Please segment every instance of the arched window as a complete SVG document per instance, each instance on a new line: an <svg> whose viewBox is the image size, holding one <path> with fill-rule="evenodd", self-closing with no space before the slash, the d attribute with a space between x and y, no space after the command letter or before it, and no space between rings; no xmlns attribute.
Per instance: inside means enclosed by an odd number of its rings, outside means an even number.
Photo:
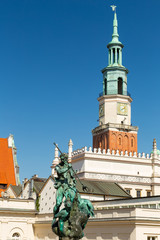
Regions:
<svg viewBox="0 0 160 240"><path fill-rule="evenodd" d="M110 148L111 151L117 149L117 139L116 134L113 133L111 136L111 150Z"/></svg>
<svg viewBox="0 0 160 240"><path fill-rule="evenodd" d="M104 90L106 96L107 94L107 79L105 77L104 82Z"/></svg>
<svg viewBox="0 0 160 240"><path fill-rule="evenodd" d="M121 142L121 138L119 138L119 145L123 144Z"/></svg>
<svg viewBox="0 0 160 240"><path fill-rule="evenodd" d="M125 134L123 143L124 145L125 151L128 151L129 147L129 140L127 134L126 136Z"/></svg>
<svg viewBox="0 0 160 240"><path fill-rule="evenodd" d="M102 135L98 140L98 148L101 148L102 146Z"/></svg>
<svg viewBox="0 0 160 240"><path fill-rule="evenodd" d="M115 62L115 48L113 48L113 65Z"/></svg>
<svg viewBox="0 0 160 240"><path fill-rule="evenodd" d="M118 64L120 64L119 57L119 53L120 49L118 47L117 52L117 60Z"/></svg>
<svg viewBox="0 0 160 240"><path fill-rule="evenodd" d="M20 234L18 233L14 233L12 236L12 240L20 240Z"/></svg>
<svg viewBox="0 0 160 240"><path fill-rule="evenodd" d="M118 78L118 94L123 94L123 83L122 78Z"/></svg>
<svg viewBox="0 0 160 240"><path fill-rule="evenodd" d="M132 137L131 142L131 147L135 146L134 145L134 139Z"/></svg>

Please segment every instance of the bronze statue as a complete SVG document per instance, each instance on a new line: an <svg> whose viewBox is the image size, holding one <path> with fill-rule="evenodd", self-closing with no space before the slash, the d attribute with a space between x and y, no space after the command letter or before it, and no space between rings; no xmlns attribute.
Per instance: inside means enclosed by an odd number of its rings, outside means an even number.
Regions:
<svg viewBox="0 0 160 240"><path fill-rule="evenodd" d="M90 201L86 199L82 199L76 187L76 177L75 179L76 174L71 165L68 161L68 157L65 153L61 153L60 158L60 163L56 166L55 170L57 171L57 178L55 178L55 183L54 185L57 190L56 193L56 203L53 210L54 217L52 223L52 229L55 234L59 236L59 239L65 238L77 240L84 236L83 230L85 227L90 216L94 216L93 207ZM86 190L86 188L81 182L79 178L78 178L80 182L83 186L83 190ZM63 201L64 205L64 208L60 209Z"/></svg>

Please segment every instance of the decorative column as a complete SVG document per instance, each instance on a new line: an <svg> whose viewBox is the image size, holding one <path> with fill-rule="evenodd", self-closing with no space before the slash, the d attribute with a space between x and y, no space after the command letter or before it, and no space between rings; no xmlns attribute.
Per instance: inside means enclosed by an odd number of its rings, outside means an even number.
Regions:
<svg viewBox="0 0 160 240"><path fill-rule="evenodd" d="M55 167L59 162L58 149L58 147L57 149L58 143L57 146L56 146L55 147L55 157L52 163L51 170L52 168L52 173L51 174L55 177L56 176Z"/></svg>
<svg viewBox="0 0 160 240"><path fill-rule="evenodd" d="M111 66L113 63L113 49L111 47Z"/></svg>
<svg viewBox="0 0 160 240"><path fill-rule="evenodd" d="M156 159L157 157L157 148L156 139L154 137L153 144L153 159Z"/></svg>
<svg viewBox="0 0 160 240"><path fill-rule="evenodd" d="M72 153L73 149L73 143L71 139L70 138L68 145L68 162L71 162Z"/></svg>
<svg viewBox="0 0 160 240"><path fill-rule="evenodd" d="M108 65L110 65L110 51L109 49L108 58Z"/></svg>
<svg viewBox="0 0 160 240"><path fill-rule="evenodd" d="M117 65L117 48L115 48L115 62Z"/></svg>

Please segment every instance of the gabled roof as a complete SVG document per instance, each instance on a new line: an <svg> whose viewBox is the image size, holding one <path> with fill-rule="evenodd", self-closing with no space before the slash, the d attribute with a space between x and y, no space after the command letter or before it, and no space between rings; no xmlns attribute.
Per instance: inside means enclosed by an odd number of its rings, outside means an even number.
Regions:
<svg viewBox="0 0 160 240"><path fill-rule="evenodd" d="M36 193L39 194L39 193L45 184L45 182L37 182L35 179L34 182L33 187Z"/></svg>
<svg viewBox="0 0 160 240"><path fill-rule="evenodd" d="M13 185L11 184L10 186L14 193L16 197L19 196L22 190L22 187L20 186Z"/></svg>
<svg viewBox="0 0 160 240"><path fill-rule="evenodd" d="M47 180L47 178L41 178L33 176L32 178L27 181L24 185L25 185L24 188L25 189L27 185L31 183L32 179L33 181L33 190L37 193L35 194L39 194L41 190L45 184Z"/></svg>
<svg viewBox="0 0 160 240"><path fill-rule="evenodd" d="M107 182L103 181L96 181L88 180L84 179L86 180L81 180L82 184L87 187L89 191L87 192L90 194L103 195L108 196L112 196L123 197L130 198L131 196L122 188L116 183ZM85 193L82 188L82 186L78 180L77 183L77 188L80 193Z"/></svg>
<svg viewBox="0 0 160 240"><path fill-rule="evenodd" d="M76 186L79 193L98 195L110 196L126 198L131 198L131 196L120 186L116 183L107 182L103 181L94 181L86 179L84 180L85 179L81 180L80 178L81 184L77 179L77 183ZM48 182L50 178L51 179L54 181L54 178L51 174L41 189L39 193L40 195L41 193ZM87 187L88 191L89 192L85 192L83 191L81 183L85 186Z"/></svg>
<svg viewBox="0 0 160 240"><path fill-rule="evenodd" d="M41 189L39 193L40 195L43 190L46 184L48 183L49 179L52 179L54 182L54 177L51 175L50 175Z"/></svg>
<svg viewBox="0 0 160 240"><path fill-rule="evenodd" d="M14 166L14 162L13 158L12 147L8 147L8 139L6 138L0 138L0 184L7 184L7 188L10 184L16 185L15 171ZM4 189L0 189L0 194L3 190L4 192Z"/></svg>

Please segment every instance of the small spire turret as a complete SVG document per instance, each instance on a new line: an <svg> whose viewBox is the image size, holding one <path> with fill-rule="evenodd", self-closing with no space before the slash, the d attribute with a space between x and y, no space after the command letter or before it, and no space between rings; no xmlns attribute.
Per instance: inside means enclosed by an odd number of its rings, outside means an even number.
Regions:
<svg viewBox="0 0 160 240"><path fill-rule="evenodd" d="M153 144L153 157L156 158L157 158L157 146L156 139L154 137Z"/></svg>
<svg viewBox="0 0 160 240"><path fill-rule="evenodd" d="M117 16L116 11L114 14L113 27L112 42L119 42L118 26Z"/></svg>
<svg viewBox="0 0 160 240"><path fill-rule="evenodd" d="M52 175L55 177L56 176L55 167L59 162L58 148L58 144L56 144L55 149L55 157L52 163L51 170L52 168Z"/></svg>
<svg viewBox="0 0 160 240"><path fill-rule="evenodd" d="M118 23L116 11L116 6L112 5L112 9L114 12L113 29L112 39L110 43L107 46L109 50L109 53L108 66L116 66L123 67L122 64L122 51L123 45L119 40L118 27Z"/></svg>
<svg viewBox="0 0 160 240"><path fill-rule="evenodd" d="M71 139L70 138L68 145L68 161L71 162L72 153L73 149L73 143Z"/></svg>

